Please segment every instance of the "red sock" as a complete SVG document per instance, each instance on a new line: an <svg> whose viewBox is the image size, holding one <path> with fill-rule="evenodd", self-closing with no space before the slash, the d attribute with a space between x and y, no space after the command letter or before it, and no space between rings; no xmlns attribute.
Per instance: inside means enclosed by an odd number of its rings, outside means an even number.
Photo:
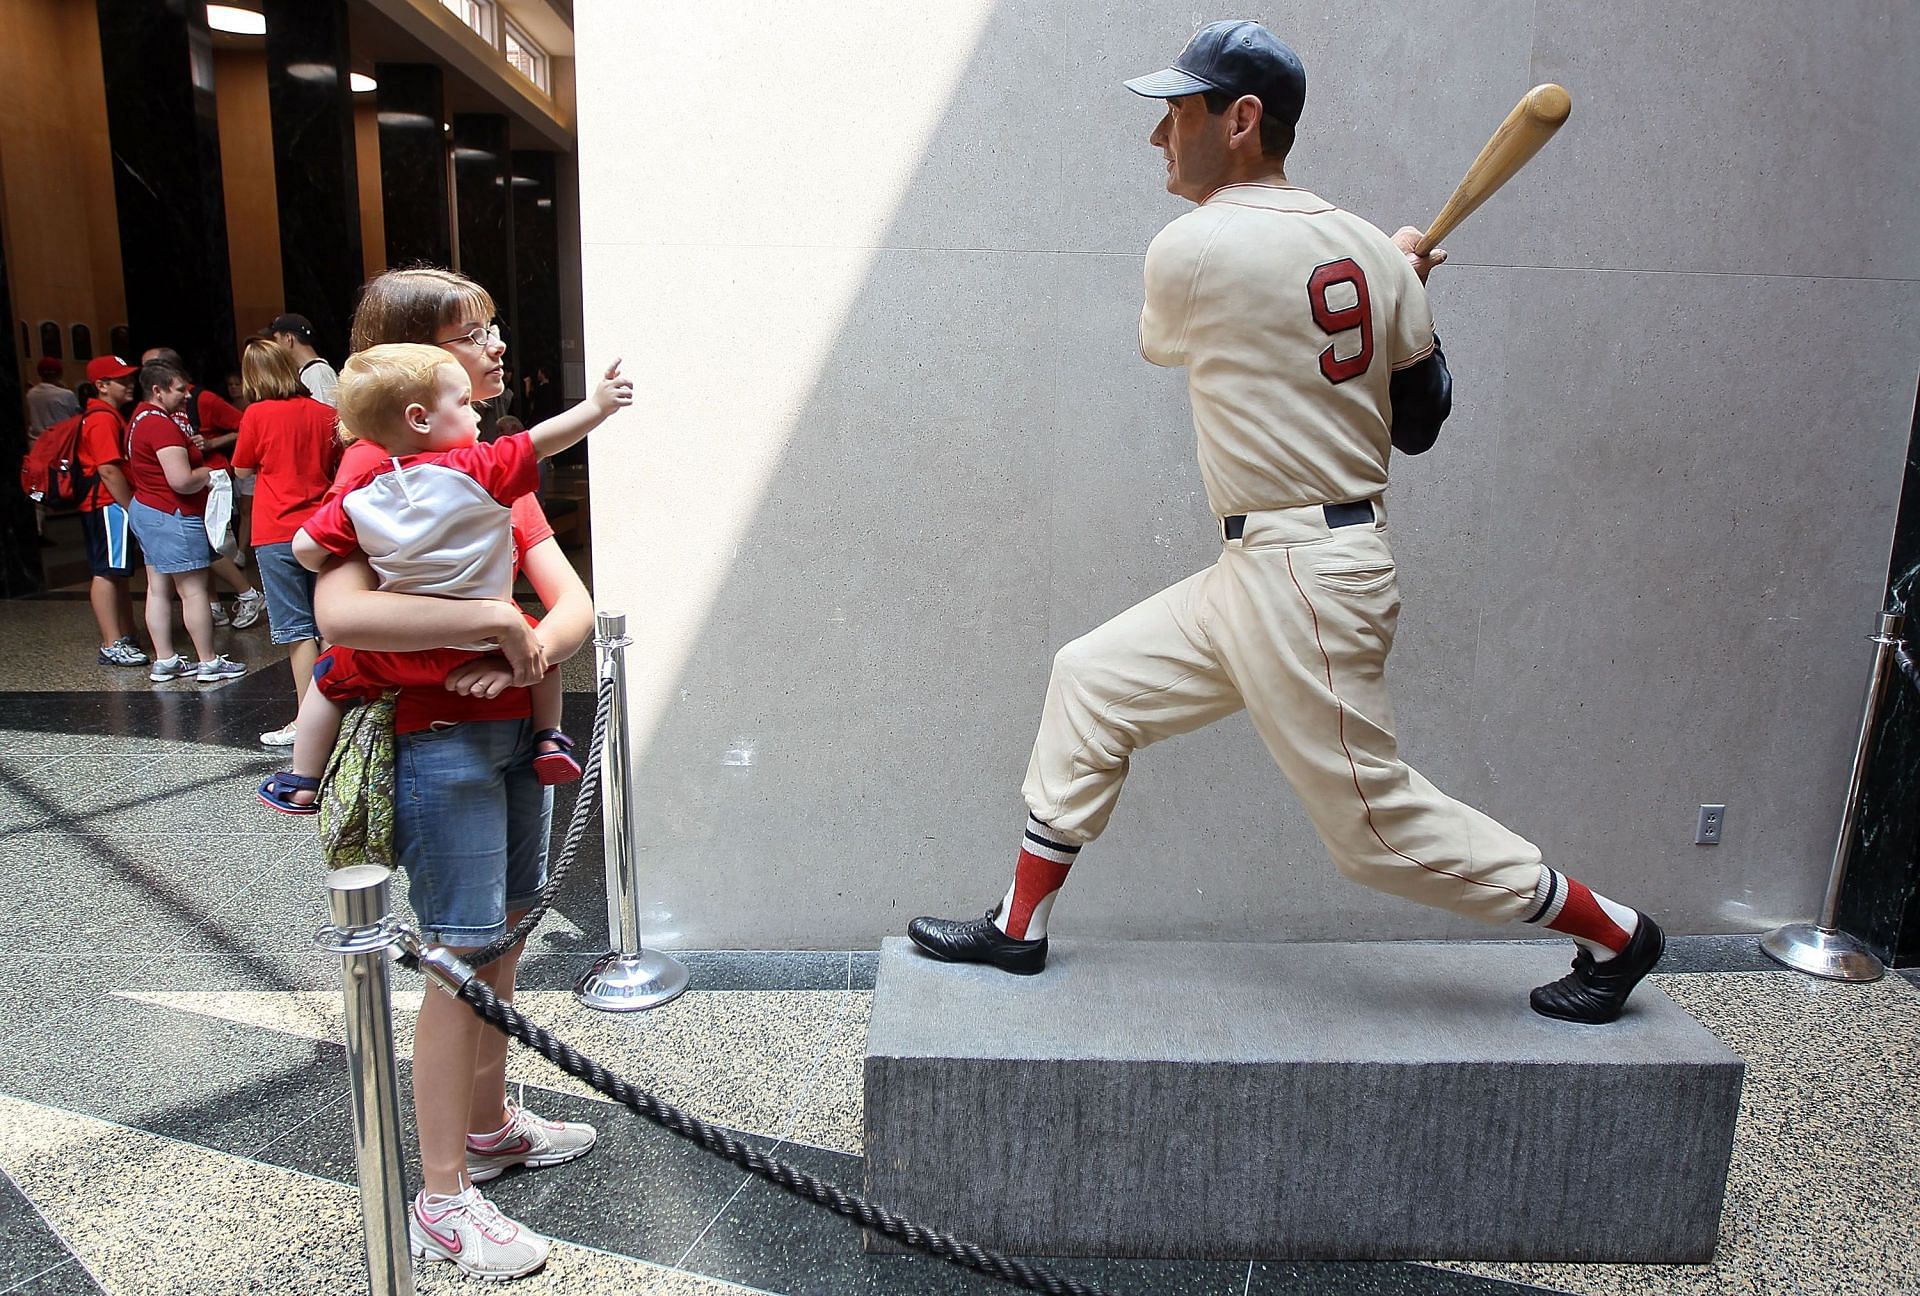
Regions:
<svg viewBox="0 0 1920 1296"><path fill-rule="evenodd" d="M1638 921L1637 912L1593 892L1581 882L1544 867L1541 882L1542 902L1537 916L1527 919L1568 935L1602 958L1619 954L1629 942Z"/></svg>
<svg viewBox="0 0 1920 1296"><path fill-rule="evenodd" d="M1015 939L1037 939L1044 937L1052 899L1062 886L1080 848L1054 839L1048 826L1030 817L1016 864L1014 880L1000 907L997 924L1005 934Z"/></svg>

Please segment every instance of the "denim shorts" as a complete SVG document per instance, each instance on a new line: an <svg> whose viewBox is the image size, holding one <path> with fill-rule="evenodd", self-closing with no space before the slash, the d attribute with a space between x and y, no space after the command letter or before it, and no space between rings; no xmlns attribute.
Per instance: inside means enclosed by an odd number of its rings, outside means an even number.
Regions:
<svg viewBox="0 0 1920 1296"><path fill-rule="evenodd" d="M444 728L396 735L395 842L400 864L408 872L411 902L424 940L457 949L479 947L505 932L507 913L529 907L545 886L552 790L540 784L531 766L535 753L530 720L472 721Z"/></svg>
<svg viewBox="0 0 1920 1296"><path fill-rule="evenodd" d="M204 520L201 516L162 512L135 499L128 510L133 531L139 541L148 566L161 574L178 574L208 569L212 560L213 552L207 536Z"/></svg>
<svg viewBox="0 0 1920 1296"><path fill-rule="evenodd" d="M259 584L265 592L272 643L287 644L320 638L312 611L315 575L303 567L293 555L291 541L255 546Z"/></svg>

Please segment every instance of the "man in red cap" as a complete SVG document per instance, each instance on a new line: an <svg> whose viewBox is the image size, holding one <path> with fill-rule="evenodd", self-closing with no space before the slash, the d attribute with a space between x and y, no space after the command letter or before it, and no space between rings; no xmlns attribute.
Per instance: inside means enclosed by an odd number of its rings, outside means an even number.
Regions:
<svg viewBox="0 0 1920 1296"><path fill-rule="evenodd" d="M87 377L99 394L87 403L79 444L81 471L97 480L80 505L91 575L90 600L102 641L97 660L101 665L143 667L149 660L133 639L129 579L133 563L127 508L132 499L132 487L126 472L125 422L120 410L133 400L136 366L115 355L104 355L87 362Z"/></svg>

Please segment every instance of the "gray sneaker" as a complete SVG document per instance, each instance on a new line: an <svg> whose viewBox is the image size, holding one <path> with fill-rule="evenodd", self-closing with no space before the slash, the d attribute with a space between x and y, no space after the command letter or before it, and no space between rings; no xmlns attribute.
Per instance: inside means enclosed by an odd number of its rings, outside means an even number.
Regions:
<svg viewBox="0 0 1920 1296"><path fill-rule="evenodd" d="M121 637L116 641L116 645L122 647L139 659L139 664L145 665L149 659L133 636L129 634Z"/></svg>
<svg viewBox="0 0 1920 1296"><path fill-rule="evenodd" d="M124 667L138 667L146 665L150 659L136 647L123 640L98 649L97 664Z"/></svg>
<svg viewBox="0 0 1920 1296"><path fill-rule="evenodd" d="M228 609L222 600L215 598L210 600L212 624L217 627L228 625L230 620Z"/></svg>
<svg viewBox="0 0 1920 1296"><path fill-rule="evenodd" d="M198 669L197 665L176 654L154 662L149 675L150 680L156 682L165 682L191 675Z"/></svg>
<svg viewBox="0 0 1920 1296"><path fill-rule="evenodd" d="M197 673L196 677L199 682L215 682L235 678L245 674L247 669L245 665L231 660L224 655L217 655L214 658L200 662L193 668Z"/></svg>
<svg viewBox="0 0 1920 1296"><path fill-rule="evenodd" d="M256 588L237 597L232 611L231 624L234 629L246 629L257 623L266 609L266 600L263 592Z"/></svg>

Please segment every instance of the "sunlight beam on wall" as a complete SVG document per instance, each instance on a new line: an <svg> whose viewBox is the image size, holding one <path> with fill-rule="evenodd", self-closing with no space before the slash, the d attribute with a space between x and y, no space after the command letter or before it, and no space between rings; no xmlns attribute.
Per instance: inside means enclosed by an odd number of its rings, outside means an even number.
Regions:
<svg viewBox="0 0 1920 1296"><path fill-rule="evenodd" d="M616 355L636 381L635 407L595 432L591 443L595 594L599 608L629 615L632 741L643 759L848 314L994 6L994 0L948 0L926 7L828 0L747 0L720 6L625 0L578 0L575 5L586 366L589 385Z"/></svg>

